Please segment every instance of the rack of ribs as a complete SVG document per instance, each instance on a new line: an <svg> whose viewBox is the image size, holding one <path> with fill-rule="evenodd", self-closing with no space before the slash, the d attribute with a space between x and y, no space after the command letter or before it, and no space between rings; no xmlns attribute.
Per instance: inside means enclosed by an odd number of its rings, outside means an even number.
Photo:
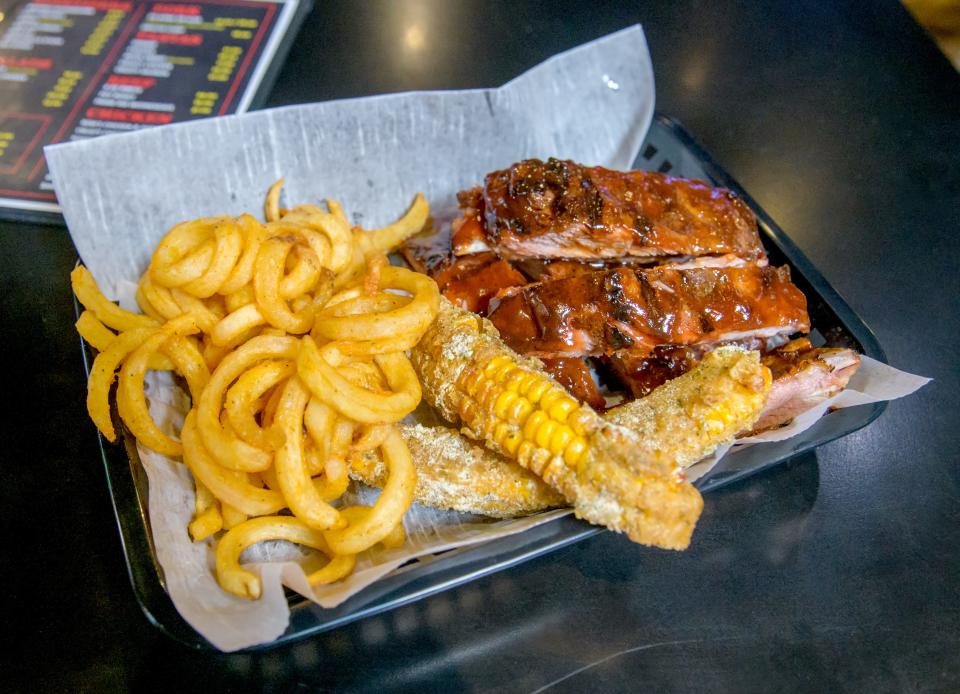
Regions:
<svg viewBox="0 0 960 694"><path fill-rule="evenodd" d="M522 161L486 176L483 185L459 193L460 216L433 234L409 240L403 252L410 265L436 279L442 293L456 305L491 319L512 349L541 359L545 370L581 402L601 411L608 405L595 374L611 389L625 391L628 398L642 398L663 384L693 369L709 352L725 344L761 352L775 375L769 405L757 427L772 428L844 387L859 363L856 353L790 341L791 336L811 329L804 296L791 280L788 267L769 268L753 213L733 192L701 182L641 171L621 172L554 159Z"/></svg>

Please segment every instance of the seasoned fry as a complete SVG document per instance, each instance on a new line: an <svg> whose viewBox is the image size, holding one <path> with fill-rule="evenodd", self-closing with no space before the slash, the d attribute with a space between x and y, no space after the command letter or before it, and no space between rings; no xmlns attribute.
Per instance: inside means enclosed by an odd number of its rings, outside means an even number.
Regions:
<svg viewBox="0 0 960 694"><path fill-rule="evenodd" d="M314 396L335 409L343 416L368 424L398 421L415 408L421 397L420 385L407 357L401 352L374 356L385 375L393 392L376 392L354 385L337 370L344 360L337 349L337 343L331 343L319 349L311 337L304 336L297 361L298 372Z"/></svg>
<svg viewBox="0 0 960 694"><path fill-rule="evenodd" d="M198 330L195 319L192 314L186 314L166 323L163 327L140 344L125 360L121 369L117 394L117 403L120 416L137 439L155 451L173 457L181 455L182 448L179 442L172 439L160 430L153 421L148 409L144 393L144 378L151 355L155 353L165 341L173 335L186 335Z"/></svg>
<svg viewBox="0 0 960 694"><path fill-rule="evenodd" d="M388 477L381 494L373 507L362 512L345 509L343 514L356 513L358 517L352 518L347 514L348 527L324 531L324 537L332 550L339 554L355 554L369 548L389 535L412 502L416 483L416 473L408 449L395 429L386 438L381 448L388 471Z"/></svg>
<svg viewBox="0 0 960 694"><path fill-rule="evenodd" d="M102 434L111 442L117 439L110 412L109 393L116 372L125 357L156 332L158 328L140 328L121 333L94 359L88 382L87 407L89 415Z"/></svg>
<svg viewBox="0 0 960 694"><path fill-rule="evenodd" d="M212 457L200 438L196 428L196 409L188 413L181 434L184 451L183 460L193 474L198 479L218 498L250 515L261 515L273 513L286 507L286 502L279 492L254 486L239 473L219 465Z"/></svg>
<svg viewBox="0 0 960 694"><path fill-rule="evenodd" d="M144 315L132 313L121 308L106 298L97 286L92 274L82 265L78 265L71 273L71 282L74 294L82 305L87 309L92 311L101 322L108 327L120 331L124 331L141 328L152 328L159 327L159 321Z"/></svg>
<svg viewBox="0 0 960 694"><path fill-rule="evenodd" d="M275 425L284 438L284 444L276 450L275 467L280 488L293 513L308 526L323 530L345 525L346 521L341 519L339 512L323 500L313 484L304 459L304 444L302 432L304 412L310 393L297 376L293 376L285 383L275 418Z"/></svg>
<svg viewBox="0 0 960 694"><path fill-rule="evenodd" d="M213 453L220 464L231 469L242 471L262 471L271 465L272 457L269 452L251 445L224 430L220 422L219 414L221 410L226 388L248 368L265 359L294 359L300 347L295 337L257 337L250 340L223 359L212 375L200 398L197 410L198 429L207 448Z"/></svg>
<svg viewBox="0 0 960 694"><path fill-rule="evenodd" d="M329 556L332 554L322 534L295 518L284 516L265 516L248 520L232 529L221 538L216 551L216 565L219 582L224 589L241 597L250 598L258 598L261 593L260 577L239 566L239 556L245 549L260 541L280 539L299 544L318 550ZM352 571L352 564L343 561L337 565L335 570L321 577L323 581L337 580L344 571Z"/></svg>

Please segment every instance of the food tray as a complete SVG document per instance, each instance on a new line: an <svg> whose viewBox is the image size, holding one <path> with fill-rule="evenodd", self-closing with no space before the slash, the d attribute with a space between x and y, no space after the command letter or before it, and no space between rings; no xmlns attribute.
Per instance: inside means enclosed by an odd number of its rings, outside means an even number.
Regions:
<svg viewBox="0 0 960 694"><path fill-rule="evenodd" d="M290 624L276 641L246 650L259 650L299 639L386 611L495 572L584 539L603 530L568 516L513 536L445 553L431 560L414 563L373 584L334 609L325 609L290 593ZM698 178L735 191L755 212L771 265L790 264L794 283L806 294L815 343L848 347L885 363L885 355L872 332L819 273L796 246L738 184L712 160L677 120L659 114L654 120L634 168L655 170L686 178ZM196 649L214 649L180 617L165 590L149 528L147 478L141 465L133 438L125 434L122 443L112 444L100 438L102 456L133 589L144 614L151 623L176 640ZM883 412L886 402L841 409L823 416L813 427L788 440L757 445L728 453L711 472L696 483L705 493L761 471L867 425ZM89 371L93 354L83 349L85 368Z"/></svg>

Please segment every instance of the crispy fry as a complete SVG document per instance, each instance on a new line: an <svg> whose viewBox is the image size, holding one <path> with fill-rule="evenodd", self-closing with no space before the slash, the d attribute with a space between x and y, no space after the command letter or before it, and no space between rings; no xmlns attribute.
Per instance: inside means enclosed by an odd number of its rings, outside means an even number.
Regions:
<svg viewBox="0 0 960 694"><path fill-rule="evenodd" d="M249 483L241 473L223 467L214 460L200 438L196 427L197 411L192 409L185 420L181 435L184 451L183 459L195 478L199 479L215 496L249 515L261 515L273 513L287 506L281 494L274 490L257 487Z"/></svg>
<svg viewBox="0 0 960 694"><path fill-rule="evenodd" d="M117 336L106 349L98 354L93 363L88 382L87 407L90 417L104 436L112 442L117 439L110 412L109 392L116 372L124 358L146 340L157 332L159 328L143 328L127 331Z"/></svg>
<svg viewBox="0 0 960 694"><path fill-rule="evenodd" d="M405 215L391 225L366 233L364 237L367 254L374 253L387 254L397 249L406 239L423 230L429 216L429 206L422 194L417 193L410 208Z"/></svg>
<svg viewBox="0 0 960 694"><path fill-rule="evenodd" d="M287 255L293 250L294 242L276 237L263 242L256 262L253 283L257 306L264 318L272 325L294 335L308 332L312 326L316 310L312 304L302 311L296 312L292 311L280 293L280 287Z"/></svg>
<svg viewBox="0 0 960 694"><path fill-rule="evenodd" d="M162 328L142 342L125 360L121 369L117 394L117 403L120 416L137 439L150 448L162 454L173 457L181 455L182 449L180 442L174 440L161 431L153 421L148 409L144 394L144 378L151 355L156 352L167 339L174 335L185 335L198 330L194 317L190 313L169 322Z"/></svg>
<svg viewBox="0 0 960 694"><path fill-rule="evenodd" d="M318 349L312 338L304 336L298 359L298 373L315 396L338 411L342 415L364 423L398 422L419 404L421 395L419 383L407 357L402 353L385 354L374 357L384 372L393 391L387 394L375 393L351 383L336 369L342 362L342 357L336 349L336 342Z"/></svg>
<svg viewBox="0 0 960 694"><path fill-rule="evenodd" d="M416 473L408 449L395 429L387 436L382 447L383 456L389 471L387 481L379 498L372 509L364 508L363 512L343 510L350 524L345 528L324 531L324 537L332 550L339 554L357 554L387 537L398 523L412 502L416 483ZM353 513L357 514L357 518L350 518Z"/></svg>
<svg viewBox="0 0 960 694"><path fill-rule="evenodd" d="M71 273L71 282L74 293L78 300L86 309L91 310L104 325L115 330L122 331L143 328L152 328L159 327L159 321L144 315L132 313L121 308L109 300L103 295L90 272L83 265L78 265Z"/></svg>
<svg viewBox="0 0 960 694"><path fill-rule="evenodd" d="M223 589L241 597L255 599L261 595L261 585L259 577L239 565L240 554L251 545L267 540L284 540L306 546L332 556L331 552L321 533L296 518L285 516L266 516L248 520L232 529L221 538L216 551L216 565L218 581ZM353 569L353 563L339 562L332 571L323 574L316 572L319 576L315 584L338 579Z"/></svg>
<svg viewBox="0 0 960 694"><path fill-rule="evenodd" d="M298 341L292 337L257 337L250 340L223 359L212 375L200 398L197 410L198 428L205 444L221 465L239 471L261 471L269 467L272 457L269 452L251 445L234 436L230 436L220 424L219 415L226 389L240 374L259 361L272 358L293 359L298 351Z"/></svg>
<svg viewBox="0 0 960 694"><path fill-rule="evenodd" d="M273 222L278 221L281 217L279 205L279 201L283 186L285 182L283 178L280 178L270 186L265 197L263 211L266 222Z"/></svg>
<svg viewBox="0 0 960 694"><path fill-rule="evenodd" d="M212 262L216 247L213 237L213 230L220 222L222 218L203 218L178 224L168 231L154 252L149 268L152 280L159 285L170 288L183 286L201 277Z"/></svg>
<svg viewBox="0 0 960 694"><path fill-rule="evenodd" d="M305 463L303 449L304 445L302 432L304 411L309 397L309 391L295 375L286 382L277 410L275 424L284 437L284 444L276 450L275 465L280 488L294 515L311 527L324 530L342 525L339 512L321 498L313 484Z"/></svg>
<svg viewBox="0 0 960 694"><path fill-rule="evenodd" d="M261 363L243 373L229 389L226 396L225 410L231 425L238 436L250 445L266 450L277 446L276 437L257 423L255 415L256 411L255 405L264 393L291 376L297 371L292 360L270 360Z"/></svg>
<svg viewBox="0 0 960 694"><path fill-rule="evenodd" d="M435 282L427 277L402 268L390 266L381 271L381 288L407 291L415 298L403 307L373 315L337 316L328 309L322 310L317 316L316 331L323 337L330 340L364 340L393 338L400 334L423 332L439 310L439 291Z"/></svg>

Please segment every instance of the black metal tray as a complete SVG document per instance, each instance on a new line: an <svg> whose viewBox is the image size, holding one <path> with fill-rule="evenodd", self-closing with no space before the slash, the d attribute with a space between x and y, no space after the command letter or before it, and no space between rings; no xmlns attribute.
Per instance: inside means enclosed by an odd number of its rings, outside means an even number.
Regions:
<svg viewBox="0 0 960 694"><path fill-rule="evenodd" d="M442 554L435 559L406 566L333 609L323 609L296 595L290 597L290 625L276 641L247 650L257 650L286 643L392 609L511 566L594 535L602 530L568 516L507 538ZM735 191L754 211L772 265L790 264L794 281L807 297L814 339L831 346L846 346L885 363L885 355L872 332L837 293L796 246L738 184L712 160L677 120L659 114L654 120L634 168L667 172L677 176L702 179ZM163 575L153 547L147 508L147 479L131 437L125 435L123 445L100 440L105 469L133 589L146 618L164 633L194 649L214 648L179 616L164 588ZM704 493L748 476L863 427L883 412L886 402L843 409L825 415L811 429L786 441L761 444L728 453L697 485ZM84 364L89 372L92 354L84 348Z"/></svg>

